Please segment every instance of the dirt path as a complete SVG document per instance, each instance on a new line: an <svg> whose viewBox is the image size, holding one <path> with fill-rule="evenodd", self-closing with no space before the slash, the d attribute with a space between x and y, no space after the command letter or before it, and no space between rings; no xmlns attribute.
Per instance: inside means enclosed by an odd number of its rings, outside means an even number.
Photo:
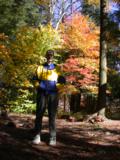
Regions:
<svg viewBox="0 0 120 160"><path fill-rule="evenodd" d="M9 116L10 120L6 119L7 120L0 119L0 160L120 160L120 121L115 121L109 120L99 123L94 124L82 122L69 122L65 120L61 119L57 119L57 146L53 147L48 145L49 136L48 131L48 120L45 116L43 120L44 121L43 125L42 140L43 141L42 145L32 145L31 142L33 136L30 132L30 128L33 128L34 116L30 115L20 115L10 114ZM13 125L12 120L15 124L15 126Z"/></svg>

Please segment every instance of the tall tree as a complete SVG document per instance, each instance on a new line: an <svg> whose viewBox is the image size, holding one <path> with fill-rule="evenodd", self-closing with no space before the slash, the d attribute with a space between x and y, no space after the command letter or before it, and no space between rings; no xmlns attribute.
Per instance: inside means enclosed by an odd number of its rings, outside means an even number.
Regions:
<svg viewBox="0 0 120 160"><path fill-rule="evenodd" d="M34 0L30 0L28 1L24 0L18 1L20 0L5 0L7 1L0 0L0 30L1 34L3 32L6 34L10 34L19 27L24 26L28 24L34 26L38 25L40 21L40 19L39 8L37 4L35 4Z"/></svg>
<svg viewBox="0 0 120 160"><path fill-rule="evenodd" d="M98 102L98 109L104 108L106 105L106 95L107 79L107 63L106 48L107 47L105 34L106 33L105 30L106 30L105 25L105 21L104 17L106 17L105 10L106 3L105 0L101 0L100 3L101 1L100 7L101 5L100 10L101 8L100 12L101 10L100 25L100 64L99 79L99 87Z"/></svg>
<svg viewBox="0 0 120 160"><path fill-rule="evenodd" d="M97 23L96 24L100 25L100 0L83 0L82 3L82 8L81 12L86 15L89 15L90 16L92 20L95 20L93 21Z"/></svg>
<svg viewBox="0 0 120 160"><path fill-rule="evenodd" d="M59 6L59 0L35 0L36 3L41 7L42 7L42 12L44 15L44 22L45 24L50 23L52 24L54 19L54 14L56 7L57 9L56 5L58 4Z"/></svg>
<svg viewBox="0 0 120 160"><path fill-rule="evenodd" d="M71 24L71 20L66 20L65 26L63 32L64 45L70 52L69 51L69 56L63 64L63 70L66 75L66 80L71 83L83 92L86 92L91 93L95 95L97 94L98 76L99 56L99 27L97 27L92 21L91 23L91 19L86 16L84 16L80 14L74 14L72 17L72 22ZM79 111L80 107L80 102L79 104L80 97L79 93L76 95L71 96L72 101L71 102L73 103L70 103L71 109L73 111Z"/></svg>
<svg viewBox="0 0 120 160"><path fill-rule="evenodd" d="M103 113L104 115L104 113L101 109L106 107L106 97L107 81L107 51L108 45L107 41L108 39L107 35L108 31L107 32L108 28L107 26L108 26L107 16L108 12L107 14L108 8L107 10L108 5L106 5L106 1L107 3L108 1L103 0L99 1L101 2L101 7L99 8L101 8L100 12L101 10L100 26L101 30L100 35L100 63L99 80L99 86L98 103L98 107L99 111L98 114L99 114Z"/></svg>

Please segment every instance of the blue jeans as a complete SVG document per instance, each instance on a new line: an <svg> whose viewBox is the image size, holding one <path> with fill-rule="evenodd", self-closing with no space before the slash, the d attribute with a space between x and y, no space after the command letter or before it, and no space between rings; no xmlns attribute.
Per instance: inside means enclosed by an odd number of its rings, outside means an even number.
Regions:
<svg viewBox="0 0 120 160"><path fill-rule="evenodd" d="M42 125L42 121L46 108L48 109L49 123L49 128L50 138L52 138L56 137L56 124L55 119L56 121L56 116L58 105L58 97L57 93L50 94L46 94L45 92L41 90L41 91L39 90L37 94L37 99L36 114L35 125L35 129L37 133L41 133Z"/></svg>

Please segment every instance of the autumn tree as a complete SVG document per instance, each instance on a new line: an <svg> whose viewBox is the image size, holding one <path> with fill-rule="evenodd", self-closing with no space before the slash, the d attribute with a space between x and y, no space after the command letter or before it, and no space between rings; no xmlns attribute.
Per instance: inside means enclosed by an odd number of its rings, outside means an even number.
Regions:
<svg viewBox="0 0 120 160"><path fill-rule="evenodd" d="M98 63L95 63L98 61L99 53L99 28L95 26L95 24L94 23L89 21L89 18L84 16L80 14L75 14L72 18L72 22L68 21L66 21L65 28L63 36L64 42L67 49L71 50L72 54L66 61L69 64L71 64L73 59L73 63L75 63L71 65L72 69L71 67L65 64L64 65L66 72L67 70L68 69L71 73L71 71L76 72L78 68L78 73L81 72L82 75L83 73L83 76L79 77L79 75L78 75L78 81L76 81L80 86L84 86L85 82L89 84L90 77L89 73L95 72L93 71L96 70L95 73L99 72L98 71ZM83 81L86 76L87 79L87 71L88 73L89 81ZM91 77L92 83L95 79L94 77L92 81L92 75ZM84 74L84 69L86 70ZM77 78L77 77L73 77L73 78ZM90 60L94 59L93 60L93 61ZM71 58L71 62L70 60ZM88 64L87 62L88 60ZM92 64L93 62L93 66Z"/></svg>
<svg viewBox="0 0 120 160"><path fill-rule="evenodd" d="M14 79L15 74L12 60L10 56L10 50L8 46L9 42L9 37L2 33L0 35L0 106L1 114L4 113L6 113L5 107L6 107L7 102L9 98L9 93L8 95L9 89L8 91L8 86L11 85L11 84ZM10 71L13 70L12 72Z"/></svg>
<svg viewBox="0 0 120 160"><path fill-rule="evenodd" d="M42 26L41 24L38 28L28 27L22 27L17 31L15 35L15 39L8 38L8 41L6 38L3 42L0 49L1 61L1 68L2 72L1 74L2 82L4 83L3 87L7 86L7 88L10 88L8 93L7 91L7 97L12 96L11 99L5 101L6 105L8 103L15 107L17 110L19 106L21 106L21 112L27 110L25 109L30 109L27 106L31 104L32 106L32 98L31 98L29 90L32 90L33 86L32 81L33 74L35 73L36 69L39 64L44 62L44 58L45 52L49 49L55 49L59 48L61 44L61 40L58 32L50 25ZM24 109L26 107L28 108ZM9 50L9 55L8 53Z"/></svg>
<svg viewBox="0 0 120 160"><path fill-rule="evenodd" d="M44 12L44 23L46 24L51 23L52 25L53 15L54 17L54 12L56 4L57 3L59 2L56 0L35 0L35 3L42 7L42 11Z"/></svg>
<svg viewBox="0 0 120 160"><path fill-rule="evenodd" d="M72 18L72 21L67 20L63 31L63 37L66 48L70 51L70 56L68 57L63 65L63 69L67 76L67 81L72 83L78 88L83 91L93 92L91 93L96 94L97 94L98 77L99 67L99 27L96 26L89 18L89 17L81 15L82 14L74 14Z"/></svg>
<svg viewBox="0 0 120 160"><path fill-rule="evenodd" d="M13 68L13 63L11 58L10 56L11 52L8 46L9 42L9 37L7 36L3 33L1 33L0 36L0 81L1 79L0 84L0 86L3 86L5 83L8 87L9 84L10 86L13 76L11 76L14 75L14 71L11 75L11 72L10 70ZM11 77L11 79L8 78Z"/></svg>
<svg viewBox="0 0 120 160"><path fill-rule="evenodd" d="M22 76L28 78L26 77L28 74L28 77L34 72L37 66L35 65L37 65L44 62L44 56L47 50L52 48L53 49L60 47L61 43L61 38L60 40L59 32L54 29L51 25L48 25L44 26L40 25L38 28L28 27L23 27L16 32L16 38L10 42L10 47L12 54L11 52L11 57L14 63L18 69L17 76L22 78Z"/></svg>

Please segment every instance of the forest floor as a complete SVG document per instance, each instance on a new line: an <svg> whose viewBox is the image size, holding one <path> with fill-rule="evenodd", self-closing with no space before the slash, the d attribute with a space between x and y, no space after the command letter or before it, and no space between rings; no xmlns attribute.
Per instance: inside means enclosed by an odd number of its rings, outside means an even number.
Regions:
<svg viewBox="0 0 120 160"><path fill-rule="evenodd" d="M120 160L120 121L116 120L106 120L103 122L92 123L88 122L70 122L64 119L57 119L57 145L53 147L48 145L49 136L48 127L48 118L44 117L43 121L42 140L42 144L38 145L33 145L31 142L33 136L30 130L33 126L34 122L34 115L14 114L10 113L7 119L0 116L0 160Z"/></svg>

